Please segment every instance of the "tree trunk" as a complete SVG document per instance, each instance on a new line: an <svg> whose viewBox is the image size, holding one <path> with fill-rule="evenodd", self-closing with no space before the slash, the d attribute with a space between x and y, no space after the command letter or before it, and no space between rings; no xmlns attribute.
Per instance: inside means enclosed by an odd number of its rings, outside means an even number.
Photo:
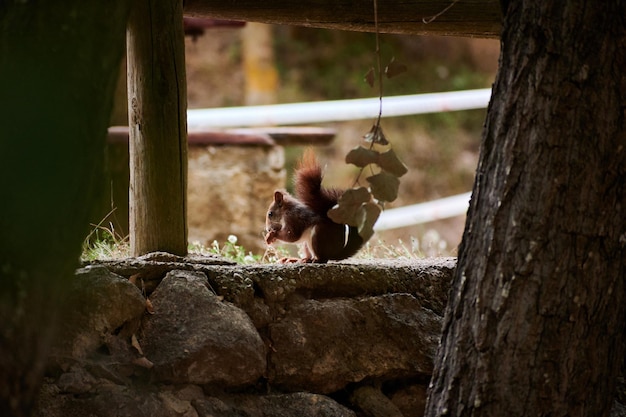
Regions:
<svg viewBox="0 0 626 417"><path fill-rule="evenodd" d="M475 184L451 293L426 412L427 416L606 416L610 410L617 373L623 358L626 257L626 131L624 111L626 103L626 49L626 1L609 0L592 4L584 1L552 2L536 1L505 2L500 66L487 118Z"/></svg>
<svg viewBox="0 0 626 417"><path fill-rule="evenodd" d="M82 241L88 233L90 215L96 196L101 193L105 135L112 103L112 96L123 52L128 5L126 1L96 1L68 0L61 6L55 2L4 1L0 5L0 94L2 105L0 111L0 188L2 195L0 206L0 416L29 416L39 388L57 311L63 303L63 295L77 265Z"/></svg>
<svg viewBox="0 0 626 417"><path fill-rule="evenodd" d="M187 255L187 245L186 195L187 189L187 132L186 111L187 107L182 0L167 1L137 0L133 4L128 26L127 47L129 117L130 187L130 240L132 256L138 256L154 251L165 251L179 255Z"/></svg>

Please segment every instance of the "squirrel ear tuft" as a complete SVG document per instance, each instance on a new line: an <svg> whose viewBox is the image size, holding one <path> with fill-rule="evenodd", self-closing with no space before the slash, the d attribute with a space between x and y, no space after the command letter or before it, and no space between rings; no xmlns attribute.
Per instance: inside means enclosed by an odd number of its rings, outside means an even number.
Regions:
<svg viewBox="0 0 626 417"><path fill-rule="evenodd" d="M281 204L284 198L284 197L282 192L280 191L275 191L274 196L274 200L275 202Z"/></svg>

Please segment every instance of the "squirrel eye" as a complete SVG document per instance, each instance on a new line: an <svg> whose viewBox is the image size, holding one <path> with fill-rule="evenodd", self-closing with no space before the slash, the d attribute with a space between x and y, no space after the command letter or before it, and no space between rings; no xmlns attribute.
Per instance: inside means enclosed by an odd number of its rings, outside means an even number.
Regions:
<svg viewBox="0 0 626 417"><path fill-rule="evenodd" d="M267 216L271 218L271 216L272 218L274 214L273 211L268 211Z"/></svg>

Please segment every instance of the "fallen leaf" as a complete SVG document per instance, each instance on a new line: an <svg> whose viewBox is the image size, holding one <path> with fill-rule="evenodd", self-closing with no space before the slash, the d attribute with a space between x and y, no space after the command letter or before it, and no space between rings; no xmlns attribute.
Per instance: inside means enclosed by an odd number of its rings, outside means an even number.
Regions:
<svg viewBox="0 0 626 417"><path fill-rule="evenodd" d="M136 349L139 354L143 356L144 354L139 343L135 334L134 333L131 337L131 345Z"/></svg>
<svg viewBox="0 0 626 417"><path fill-rule="evenodd" d="M143 367L147 369L151 369L154 365L152 362L145 357L141 357L133 360L133 364Z"/></svg>
<svg viewBox="0 0 626 417"><path fill-rule="evenodd" d="M150 314L155 314L155 310L149 298L146 298L146 311Z"/></svg>
<svg viewBox="0 0 626 417"><path fill-rule="evenodd" d="M139 286L138 284L138 280L140 276L140 274L138 273L136 274L134 274L129 277L129 282L137 286Z"/></svg>

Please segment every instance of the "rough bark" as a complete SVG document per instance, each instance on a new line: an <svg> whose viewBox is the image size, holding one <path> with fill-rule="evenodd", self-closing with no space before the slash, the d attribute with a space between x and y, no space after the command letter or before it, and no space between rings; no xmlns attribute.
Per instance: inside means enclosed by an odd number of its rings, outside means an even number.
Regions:
<svg viewBox="0 0 626 417"><path fill-rule="evenodd" d="M3 194L0 212L0 416L29 416L41 379L44 362L54 328L56 310L60 308L67 284L77 264L82 240L88 232L91 205L100 192L105 134L111 108L113 92L124 47L124 38L128 7L125 1L66 1L62 7L52 2L3 1L0 5L0 93L2 100L0 115L0 188Z"/></svg>
<svg viewBox="0 0 626 417"><path fill-rule="evenodd" d="M356 2L352 0L309 0L301 1L296 4L291 0L271 0L260 3L255 0L224 1L220 0L186 0L185 5L185 14L222 19L251 21L256 22L358 31L374 32L373 1L369 0ZM496 38L500 35L501 25L501 14L498 0L460 0L456 1L426 0L404 0L400 1L380 0L378 4L378 17L380 32L390 33L462 36Z"/></svg>
<svg viewBox="0 0 626 417"><path fill-rule="evenodd" d="M624 76L626 45L626 2L614 0L591 4L585 1L554 2L532 1L506 3L500 66L488 114L475 185L449 301L426 416L606 416L610 409L616 376L624 353L624 281L626 277L626 140L624 118L626 80Z"/></svg>
<svg viewBox="0 0 626 417"><path fill-rule="evenodd" d="M134 2L128 24L127 47L128 78L130 178L130 237L131 251L135 257L154 251L165 251L179 255L185 255L187 251L186 193L187 189L187 132L186 111L187 107L182 0L168 1L139 0Z"/></svg>

